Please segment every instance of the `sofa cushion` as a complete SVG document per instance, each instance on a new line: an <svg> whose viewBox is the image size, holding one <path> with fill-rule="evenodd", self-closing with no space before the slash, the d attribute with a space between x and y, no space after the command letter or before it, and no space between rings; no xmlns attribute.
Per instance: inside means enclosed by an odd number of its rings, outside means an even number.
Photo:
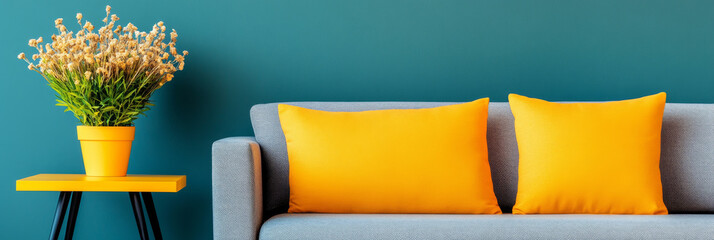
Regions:
<svg viewBox="0 0 714 240"><path fill-rule="evenodd" d="M256 104L250 110L251 121L257 142L260 144L262 161L263 176L263 205L266 218L287 211L289 200L289 168L285 136L282 130L278 113L278 103ZM507 103L490 103L489 108L487 138L489 159L495 194L502 211L510 212L515 201L517 178L517 148L513 126L513 119ZM406 109L429 108L457 104L457 102L285 102L285 104L326 111L359 111L389 109ZM492 158L498 159L495 162Z"/></svg>
<svg viewBox="0 0 714 240"><path fill-rule="evenodd" d="M667 214L662 195L661 177L659 169L662 121L666 98L665 92L654 95L628 100L594 103L556 103L514 94L509 95L510 105L515 118L515 127L520 157L519 162L519 179L516 203L513 209L513 214L566 214L570 213L589 214Z"/></svg>
<svg viewBox="0 0 714 240"><path fill-rule="evenodd" d="M488 162L486 139L488 99L484 98L472 102L425 109L402 109L355 112L336 112L315 110L288 105L279 105L279 115L287 143L289 160L290 206L288 212L353 213L450 213L501 214L494 192Z"/></svg>
<svg viewBox="0 0 714 240"><path fill-rule="evenodd" d="M264 223L260 231L260 240L319 239L363 239L367 240L422 239L710 239L714 234L714 215L679 214L667 215L547 215L452 215L400 214L282 214L273 217Z"/></svg>

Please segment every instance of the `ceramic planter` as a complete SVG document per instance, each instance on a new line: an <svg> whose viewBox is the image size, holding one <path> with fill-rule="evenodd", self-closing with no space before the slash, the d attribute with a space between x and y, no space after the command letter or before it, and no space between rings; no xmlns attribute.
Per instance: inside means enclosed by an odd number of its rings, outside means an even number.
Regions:
<svg viewBox="0 0 714 240"><path fill-rule="evenodd" d="M88 176L126 176L131 149L132 142L134 138L135 127L91 126L77 126L78 138L80 141L86 174Z"/></svg>

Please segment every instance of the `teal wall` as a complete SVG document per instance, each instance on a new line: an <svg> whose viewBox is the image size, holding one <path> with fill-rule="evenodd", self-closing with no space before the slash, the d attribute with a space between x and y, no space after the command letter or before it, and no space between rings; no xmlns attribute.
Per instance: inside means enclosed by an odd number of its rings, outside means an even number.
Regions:
<svg viewBox="0 0 714 240"><path fill-rule="evenodd" d="M512 92L554 100L601 100L631 98L662 91L668 92L669 102L714 102L714 1L599 0L481 1L365 0L346 1L318 0L307 1L283 0L244 1L225 0L125 1L111 3L122 24L130 20L144 30L160 19L179 32L179 47L190 51L186 69L154 96L156 107L136 123L137 135L129 168L131 174L188 174L188 186L178 194L154 194L166 239L210 239L212 234L211 209L211 142L222 137L252 134L248 113L250 105L263 102L312 100L325 101L466 101L488 96L494 101L505 101L508 93ZM32 50L26 45L28 39L52 34L54 18L62 17L70 24L76 12L83 12L87 19L101 20L106 1L36 1L2 0L0 5L0 205L3 209L0 221L0 239L41 239L47 236L57 198L57 193L14 192L14 180L38 173L84 173L75 127L77 120L54 105L53 94L40 77L15 58L19 52ZM89 193L84 196L77 224L76 239L131 239L138 236L127 194L116 193Z"/></svg>

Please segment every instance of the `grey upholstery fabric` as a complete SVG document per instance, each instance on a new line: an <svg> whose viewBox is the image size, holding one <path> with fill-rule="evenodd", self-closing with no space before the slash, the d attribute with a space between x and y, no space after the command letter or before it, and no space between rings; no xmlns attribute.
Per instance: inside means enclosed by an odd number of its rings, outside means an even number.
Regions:
<svg viewBox="0 0 714 240"><path fill-rule="evenodd" d="M256 239L262 220L262 208L261 161L259 145L251 137L234 137L219 140L214 142L212 150L213 221L214 239Z"/></svg>
<svg viewBox="0 0 714 240"><path fill-rule="evenodd" d="M652 216L634 215L455 215L433 215L413 214L403 215L373 214L282 214L273 217L264 223L260 231L260 239L264 240L313 239L311 240L328 239L403 240L432 239L636 239L714 239L714 215L681 214Z"/></svg>
<svg viewBox="0 0 714 240"><path fill-rule="evenodd" d="M714 104L666 104L663 126L661 169L665 204L671 213L714 212ZM284 136L281 128L277 111L277 103L255 105L251 110L251 118L257 141L260 143L263 159L264 208L266 217L286 212L289 198L288 173L288 162ZM518 150L513 125L513 118L508 103L490 103L488 125L488 140L489 158L495 193L503 212L510 212L514 204L517 188ZM289 104L314 109L330 111L359 111L381 109L427 108L456 103L432 102L289 102Z"/></svg>
<svg viewBox="0 0 714 240"><path fill-rule="evenodd" d="M714 104L666 104L663 122L661 162L660 166L662 174L663 192L665 204L671 213L696 212L705 212L714 213Z"/></svg>

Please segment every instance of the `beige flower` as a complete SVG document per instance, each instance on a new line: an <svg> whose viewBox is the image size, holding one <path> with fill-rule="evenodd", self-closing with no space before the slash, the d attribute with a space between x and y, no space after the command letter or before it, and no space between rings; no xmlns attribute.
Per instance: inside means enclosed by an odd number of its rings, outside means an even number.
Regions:
<svg viewBox="0 0 714 240"><path fill-rule="evenodd" d="M94 28L94 27L88 20L83 27L85 29L86 29L91 32Z"/></svg>
<svg viewBox="0 0 714 240"><path fill-rule="evenodd" d="M138 31L138 27L129 22L124 26L114 23L120 19L117 15L110 15L111 6L106 7L107 18L112 20L94 32L95 27L90 21L84 21L82 13L77 13L76 18L82 29L75 33L68 31L61 18L55 19L55 26L61 33L52 35L51 42L43 45L43 38L32 39L28 41L28 45L37 48L38 52L28 59L24 53L20 53L17 58L28 62L28 69L39 72L46 76L51 76L60 81L82 82L92 78L97 79L101 78L103 83L114 81L148 81L152 91L157 89L167 82L172 80L176 71L184 70L185 58L189 51L180 51L175 47L178 35L174 29L170 34L163 33L167 27L162 21L155 24L149 32Z"/></svg>

